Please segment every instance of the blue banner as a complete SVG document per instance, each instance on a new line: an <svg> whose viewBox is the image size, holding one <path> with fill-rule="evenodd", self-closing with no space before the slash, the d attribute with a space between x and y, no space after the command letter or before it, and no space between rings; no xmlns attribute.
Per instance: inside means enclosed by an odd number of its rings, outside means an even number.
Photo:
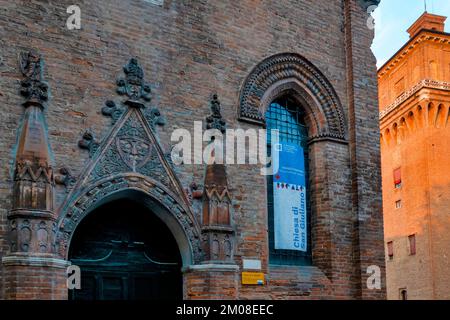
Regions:
<svg viewBox="0 0 450 320"><path fill-rule="evenodd" d="M305 162L303 148L296 144L283 142L272 146L272 154L277 151L279 155L278 160L278 172L274 174L273 182L274 198L274 231L275 249L293 250L307 252L307 218L306 195Z"/></svg>

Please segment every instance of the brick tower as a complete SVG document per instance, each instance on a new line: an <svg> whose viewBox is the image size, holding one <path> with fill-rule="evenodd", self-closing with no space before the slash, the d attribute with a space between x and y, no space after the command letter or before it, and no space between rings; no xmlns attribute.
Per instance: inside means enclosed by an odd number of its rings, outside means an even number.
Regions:
<svg viewBox="0 0 450 320"><path fill-rule="evenodd" d="M450 132L449 121L450 99L450 34L443 32L446 17L425 13L408 29L410 40L378 71L379 90L384 213L388 299L450 299L450 275L448 271L450 260L448 253L450 246L450 221L448 214L450 199L448 160L450 156Z"/></svg>

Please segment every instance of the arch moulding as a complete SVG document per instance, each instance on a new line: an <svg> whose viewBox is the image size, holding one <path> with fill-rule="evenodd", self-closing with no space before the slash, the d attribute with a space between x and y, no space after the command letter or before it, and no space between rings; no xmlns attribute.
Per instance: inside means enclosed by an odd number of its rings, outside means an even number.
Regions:
<svg viewBox="0 0 450 320"><path fill-rule="evenodd" d="M197 263L201 260L200 229L195 219L189 210L176 195L154 179L137 173L125 173L107 177L95 182L84 188L70 199L61 209L56 234L57 251L61 257L68 258L70 243L76 229L82 220L90 213L102 205L113 200L125 197L138 200L152 211L148 213L156 214L169 228L177 242L183 262L184 267Z"/></svg>
<svg viewBox="0 0 450 320"><path fill-rule="evenodd" d="M288 93L295 97L304 107L310 123L310 140L326 138L346 142L347 131L344 112L338 96L328 79L311 63L299 54L291 53L282 53L267 58L254 68L245 81L240 94L238 114L239 120L261 125L265 125L265 113L270 103L279 96Z"/></svg>

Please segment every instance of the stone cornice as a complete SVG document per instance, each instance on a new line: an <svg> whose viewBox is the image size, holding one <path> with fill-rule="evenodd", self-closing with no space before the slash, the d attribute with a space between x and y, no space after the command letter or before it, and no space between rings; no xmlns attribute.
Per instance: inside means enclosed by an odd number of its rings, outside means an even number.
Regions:
<svg viewBox="0 0 450 320"><path fill-rule="evenodd" d="M439 90L450 91L450 83L448 82L439 81L427 79L424 79L405 92L395 100L392 104L388 106L379 113L380 120L382 120L396 109L407 100L421 90L425 88L428 89L434 89Z"/></svg>
<svg viewBox="0 0 450 320"><path fill-rule="evenodd" d="M420 32L413 38L408 41L399 51L378 70L378 79L380 80L401 62L405 56L406 56L420 44L426 41L437 42L443 43L450 44L450 34L425 29Z"/></svg>

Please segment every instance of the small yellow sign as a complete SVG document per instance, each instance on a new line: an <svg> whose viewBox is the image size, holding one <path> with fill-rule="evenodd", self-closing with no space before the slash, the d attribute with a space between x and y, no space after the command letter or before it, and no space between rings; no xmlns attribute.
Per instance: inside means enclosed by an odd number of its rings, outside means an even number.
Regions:
<svg viewBox="0 0 450 320"><path fill-rule="evenodd" d="M265 283L264 278L265 280L265 276L264 273L252 272L242 272L242 284L247 285L264 285Z"/></svg>

